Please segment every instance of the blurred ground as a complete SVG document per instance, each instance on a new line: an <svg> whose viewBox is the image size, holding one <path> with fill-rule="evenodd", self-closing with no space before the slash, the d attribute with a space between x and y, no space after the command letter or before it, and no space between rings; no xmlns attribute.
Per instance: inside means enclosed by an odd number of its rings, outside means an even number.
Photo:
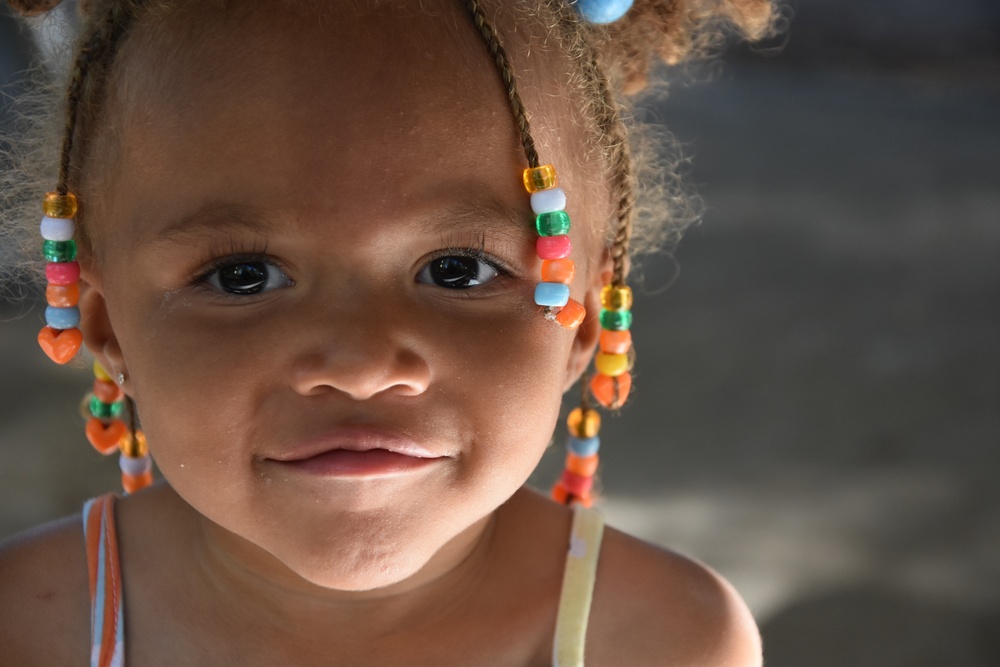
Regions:
<svg viewBox="0 0 1000 667"><path fill-rule="evenodd" d="M613 525L696 556L722 571L743 592L763 627L768 667L985 667L1000 664L1000 378L1000 59L997 12L989 3L891 2L875 6L803 0L782 56L738 55L708 83L677 85L649 113L667 124L695 157L689 176L709 204L703 225L691 230L675 254L683 270L668 292L652 295L674 274L675 262L665 256L648 262L635 309L640 372L633 404L604 427L606 512ZM117 486L115 464L92 454L73 409L85 389L87 373L52 366L34 348L33 337L41 321L41 308L22 303L3 306L0 338L0 537L77 509L84 498ZM554 475L559 452L553 452L535 478L544 487Z"/></svg>

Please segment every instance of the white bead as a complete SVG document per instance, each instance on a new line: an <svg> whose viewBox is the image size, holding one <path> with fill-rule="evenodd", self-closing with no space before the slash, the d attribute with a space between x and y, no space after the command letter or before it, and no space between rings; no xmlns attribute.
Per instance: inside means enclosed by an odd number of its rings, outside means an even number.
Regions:
<svg viewBox="0 0 1000 667"><path fill-rule="evenodd" d="M43 216L40 226L40 232L43 239L53 241L67 241L72 240L75 232L75 224L73 219L69 218L54 218Z"/></svg>
<svg viewBox="0 0 1000 667"><path fill-rule="evenodd" d="M152 463L151 459L148 455L138 458L130 457L122 454L119 460L120 468L123 473L134 476L140 476L152 470Z"/></svg>
<svg viewBox="0 0 1000 667"><path fill-rule="evenodd" d="M537 191L531 194L530 198L533 211L536 215L546 213L560 211L564 210L566 205L566 196L564 192L561 188L556 187L544 190Z"/></svg>

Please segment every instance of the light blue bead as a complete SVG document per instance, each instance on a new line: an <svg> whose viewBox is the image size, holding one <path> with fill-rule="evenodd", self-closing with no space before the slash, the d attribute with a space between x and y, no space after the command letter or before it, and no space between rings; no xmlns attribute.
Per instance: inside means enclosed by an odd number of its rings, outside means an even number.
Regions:
<svg viewBox="0 0 1000 667"><path fill-rule="evenodd" d="M600 446L600 438L597 436L590 438L577 438L569 435L567 445L567 449L578 456L585 457L598 453Z"/></svg>
<svg viewBox="0 0 1000 667"><path fill-rule="evenodd" d="M564 210L566 206L566 196L564 192L561 188L556 187L544 190L537 191L531 194L530 199L532 210L536 215Z"/></svg>
<svg viewBox="0 0 1000 667"><path fill-rule="evenodd" d="M536 285L535 294L535 301L538 306L559 307L565 306L569 300L570 290L568 285L560 283L541 282Z"/></svg>
<svg viewBox="0 0 1000 667"><path fill-rule="evenodd" d="M633 4L632 0L577 0L576 6L583 19L592 23L601 24L607 24L616 21L624 16Z"/></svg>
<svg viewBox="0 0 1000 667"><path fill-rule="evenodd" d="M78 307L67 307L63 308L51 306L47 306L45 313L46 324L54 329L61 330L76 328L80 322L80 312Z"/></svg>

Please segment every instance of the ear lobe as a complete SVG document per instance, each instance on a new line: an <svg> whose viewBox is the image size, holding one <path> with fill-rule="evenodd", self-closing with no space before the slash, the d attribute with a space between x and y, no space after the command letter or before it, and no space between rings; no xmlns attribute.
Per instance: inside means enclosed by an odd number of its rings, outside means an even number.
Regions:
<svg viewBox="0 0 1000 667"><path fill-rule="evenodd" d="M80 328L83 334L84 345L98 359L102 366L110 372L123 372L125 366L120 347L108 314L102 290L90 279L82 277L80 281L80 292L79 306L81 317Z"/></svg>
<svg viewBox="0 0 1000 667"><path fill-rule="evenodd" d="M612 267L612 262L609 250L605 248L597 265L591 271L582 302L588 313L576 331L567 369L566 380L563 391L567 391L583 375L593 359L599 341L601 329L599 315L601 307L600 294Z"/></svg>

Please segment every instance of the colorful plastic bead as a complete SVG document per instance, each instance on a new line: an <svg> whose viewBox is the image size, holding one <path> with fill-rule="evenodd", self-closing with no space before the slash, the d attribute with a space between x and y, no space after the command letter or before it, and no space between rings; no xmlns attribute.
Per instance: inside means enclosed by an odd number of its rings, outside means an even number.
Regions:
<svg viewBox="0 0 1000 667"><path fill-rule="evenodd" d="M111 381L95 379L93 386L93 394L101 401L105 403L113 403L124 399L124 392L118 385Z"/></svg>
<svg viewBox="0 0 1000 667"><path fill-rule="evenodd" d="M60 194L56 192L50 192L46 194L42 207L45 216L55 218L71 218L75 217L78 209L78 203L76 197L72 193Z"/></svg>
<svg viewBox="0 0 1000 667"><path fill-rule="evenodd" d="M92 416L104 420L108 420L114 418L119 417L123 408L123 404L121 401L110 403L105 403L95 396L91 396L89 403L89 410Z"/></svg>
<svg viewBox="0 0 1000 667"><path fill-rule="evenodd" d="M79 301L79 286L75 283L68 285L49 284L46 288L46 301L49 306L64 308L77 306Z"/></svg>
<svg viewBox="0 0 1000 667"><path fill-rule="evenodd" d="M567 257L562 259L544 260L541 267L541 277L544 282L553 282L558 283L571 284L575 275L575 262Z"/></svg>
<svg viewBox="0 0 1000 667"><path fill-rule="evenodd" d="M46 324L54 329L58 329L62 330L75 328L79 325L80 319L80 310L76 307L63 307L47 306L45 313Z"/></svg>
<svg viewBox="0 0 1000 667"><path fill-rule="evenodd" d="M540 236L554 236L567 234L571 227L571 223L569 215L564 211L554 211L556 212L542 213L536 217L536 230Z"/></svg>
<svg viewBox="0 0 1000 667"><path fill-rule="evenodd" d="M584 457L594 455L599 451L600 445L600 438L596 435L589 438L580 438L571 435L568 439L567 444L568 451L578 456Z"/></svg>
<svg viewBox="0 0 1000 667"><path fill-rule="evenodd" d="M120 470L127 475L138 477L152 470L152 461L148 455L137 457L128 456L123 454L119 460Z"/></svg>
<svg viewBox="0 0 1000 667"><path fill-rule="evenodd" d="M598 352L594 358L595 367L600 374L612 377L618 376L628 371L629 367L629 362L627 354L609 354L602 352Z"/></svg>
<svg viewBox="0 0 1000 667"><path fill-rule="evenodd" d="M75 224L72 218L55 218L44 216L40 224L40 233L43 239L54 241L68 241L73 238L75 231Z"/></svg>
<svg viewBox="0 0 1000 667"><path fill-rule="evenodd" d="M37 338L39 345L50 359L58 364L64 364L73 359L81 347L83 339L80 330L75 328L60 330L47 326L40 330Z"/></svg>
<svg viewBox="0 0 1000 667"><path fill-rule="evenodd" d="M614 331L606 329L602 329L599 340L599 346L601 351L611 354L622 354L627 353L632 346L632 339L631 332L627 330L619 331Z"/></svg>
<svg viewBox="0 0 1000 667"><path fill-rule="evenodd" d="M63 241L55 241L45 240L43 243L43 254L46 259L51 262L70 262L76 259L77 253L77 246L75 240Z"/></svg>
<svg viewBox="0 0 1000 667"><path fill-rule="evenodd" d="M601 24L612 23L622 18L632 6L634 0L576 0L576 7L582 18L590 23Z"/></svg>
<svg viewBox="0 0 1000 667"><path fill-rule="evenodd" d="M613 311L602 309L599 317L602 328L614 331L621 331L630 329L633 319L631 311Z"/></svg>
<svg viewBox="0 0 1000 667"><path fill-rule="evenodd" d="M571 494L578 497L583 497L589 495L593 485L593 476L581 476L564 469L560 482L565 489Z"/></svg>
<svg viewBox="0 0 1000 667"><path fill-rule="evenodd" d="M559 235L557 236L542 236L537 239L536 244L536 250L539 257L544 260L560 259L569 257L572 251L572 246L569 235Z"/></svg>
<svg viewBox="0 0 1000 667"><path fill-rule="evenodd" d="M50 284L61 285L70 285L78 282L80 277L80 266L78 262L71 261L69 262L51 262L46 265L46 279Z"/></svg>
<svg viewBox="0 0 1000 667"><path fill-rule="evenodd" d="M593 477L597 470L599 465L599 456L596 454L590 456L582 457L569 452L566 459L565 469L575 474L586 477Z"/></svg>
<svg viewBox="0 0 1000 667"><path fill-rule="evenodd" d="M612 311L622 311L631 309L633 301L633 297L631 288L627 286L617 286L610 284L603 286L600 297L600 301L603 308Z"/></svg>
<svg viewBox="0 0 1000 667"><path fill-rule="evenodd" d="M134 434L127 434L120 444L120 449L123 455L132 458L140 458L148 455L148 446L146 438L144 434L141 430L137 430Z"/></svg>
<svg viewBox="0 0 1000 667"><path fill-rule="evenodd" d="M570 290L568 285L561 283L555 283L541 282L536 285L534 296L536 304L540 306L553 307L562 307L569 301Z"/></svg>
<svg viewBox="0 0 1000 667"><path fill-rule="evenodd" d="M561 188L555 187L549 189L537 191L531 194L530 198L532 210L536 215L550 212L561 211L565 209L566 203L566 196L564 192Z"/></svg>
<svg viewBox="0 0 1000 667"><path fill-rule="evenodd" d="M530 193L553 188L557 185L557 175L554 166L550 164L546 164L538 167L525 169L523 173L523 180L526 190Z"/></svg>
<svg viewBox="0 0 1000 667"><path fill-rule="evenodd" d="M565 306L560 309L555 318L558 323L565 328L570 329L575 329L581 324L586 315L586 311L585 307L574 299L569 299Z"/></svg>
<svg viewBox="0 0 1000 667"><path fill-rule="evenodd" d="M570 499L570 494L561 483L556 483L551 490L551 496L554 501L560 504L567 504Z"/></svg>
<svg viewBox="0 0 1000 667"><path fill-rule="evenodd" d="M91 417L87 422L85 429L87 439L96 450L102 454L107 455L119 449L121 440L127 435L127 426L119 419L113 419L106 422L96 417Z"/></svg>
<svg viewBox="0 0 1000 667"><path fill-rule="evenodd" d="M610 409L619 409L626 401L631 388L632 381L630 372L626 372L614 377L601 374L596 374L592 377L589 385L592 394L597 402L604 407Z"/></svg>
<svg viewBox="0 0 1000 667"><path fill-rule="evenodd" d="M137 476L122 473L122 487L126 494L132 494L144 488L149 487L153 481L151 470L141 475Z"/></svg>
<svg viewBox="0 0 1000 667"><path fill-rule="evenodd" d="M593 409L586 409L578 407L569 413L567 420L567 427L571 436L578 438L593 438L598 435L601 423L601 417L599 412Z"/></svg>
<svg viewBox="0 0 1000 667"><path fill-rule="evenodd" d="M95 359L92 366L94 376L96 380L104 381L109 382L114 382L110 375L103 367L98 360Z"/></svg>

